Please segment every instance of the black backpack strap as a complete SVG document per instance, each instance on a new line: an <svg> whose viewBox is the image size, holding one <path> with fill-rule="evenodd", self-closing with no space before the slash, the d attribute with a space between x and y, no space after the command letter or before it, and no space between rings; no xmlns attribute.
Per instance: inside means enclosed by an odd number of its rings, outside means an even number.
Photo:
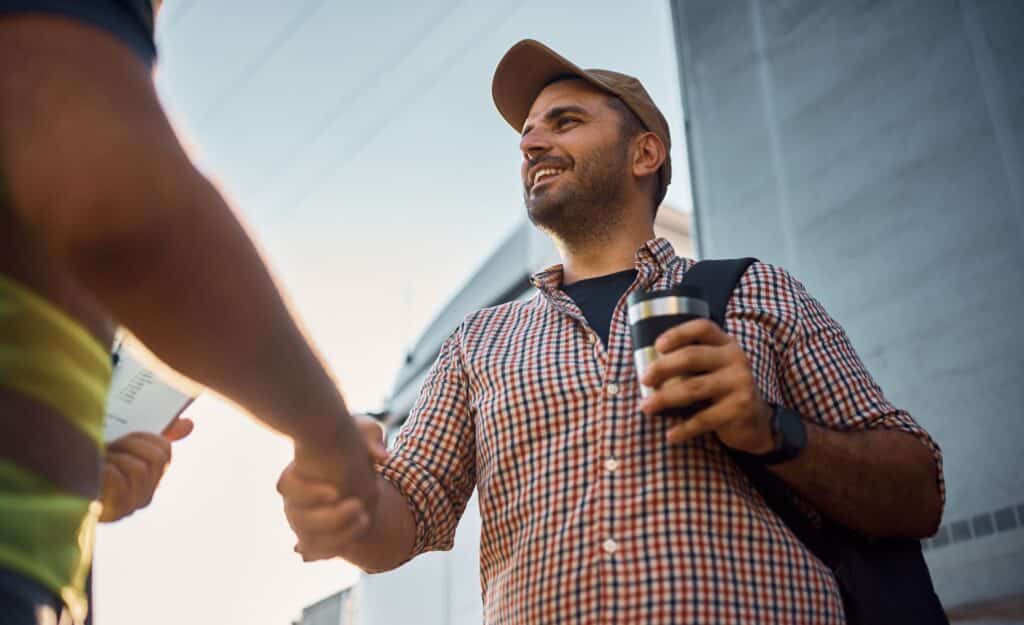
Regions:
<svg viewBox="0 0 1024 625"><path fill-rule="evenodd" d="M818 528L814 526L806 514L797 507L790 490L782 480L770 472L765 466L745 455L726 447L727 452L747 476L752 485L758 490L768 505L817 557L830 566L837 560L833 547ZM724 329L727 306L732 294L745 272L758 259L750 258L702 260L685 272L681 285L700 287L709 305L710 317Z"/></svg>
<svg viewBox="0 0 1024 625"><path fill-rule="evenodd" d="M699 262L686 271L681 284L685 285L700 286L709 305L711 319L715 321L720 327L724 328L727 305L736 286L750 265L758 261L754 258L739 258L735 259L705 260Z"/></svg>

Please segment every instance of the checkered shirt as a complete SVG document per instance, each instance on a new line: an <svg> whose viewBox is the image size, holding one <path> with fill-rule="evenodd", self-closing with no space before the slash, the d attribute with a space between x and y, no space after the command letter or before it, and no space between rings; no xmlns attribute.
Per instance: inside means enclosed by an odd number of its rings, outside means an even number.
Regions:
<svg viewBox="0 0 1024 625"><path fill-rule="evenodd" d="M606 350L572 300L561 291L562 267L557 265L532 277L539 293L527 301L504 304L469 315L443 346L382 473L409 501L418 530L413 553L451 548L457 523L476 486L481 516L480 567L485 619L488 624L805 624L826 625L845 622L835 579L769 508L712 434L676 446L664 443L673 420L649 417L638 411L639 392L625 312L626 294L618 301ZM893 408L871 378L840 327L794 278L778 267L756 262L745 274L727 309L726 331L736 337L750 359L763 398L792 407L813 422L834 429L892 428L910 432L930 448L942 472L939 448L906 412ZM667 240L655 238L637 252L635 288L662 289L677 284L695 261L677 257Z"/></svg>

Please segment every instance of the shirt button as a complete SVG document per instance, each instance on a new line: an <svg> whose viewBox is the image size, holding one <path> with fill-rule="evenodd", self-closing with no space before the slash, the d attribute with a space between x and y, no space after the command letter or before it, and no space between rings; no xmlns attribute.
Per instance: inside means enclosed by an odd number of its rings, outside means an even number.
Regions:
<svg viewBox="0 0 1024 625"><path fill-rule="evenodd" d="M618 546L615 540L609 538L603 542L602 547L605 552L609 554L614 554L617 550Z"/></svg>
<svg viewBox="0 0 1024 625"><path fill-rule="evenodd" d="M587 338L588 342L591 344L595 344L597 339L597 337L592 333L588 333Z"/></svg>
<svg viewBox="0 0 1024 625"><path fill-rule="evenodd" d="M618 460L614 458L608 458L604 463L605 468L608 472L612 472L616 471L620 464Z"/></svg>
<svg viewBox="0 0 1024 625"><path fill-rule="evenodd" d="M606 386L606 391L609 396L614 396L618 394L619 390L619 386L615 383L611 383Z"/></svg>

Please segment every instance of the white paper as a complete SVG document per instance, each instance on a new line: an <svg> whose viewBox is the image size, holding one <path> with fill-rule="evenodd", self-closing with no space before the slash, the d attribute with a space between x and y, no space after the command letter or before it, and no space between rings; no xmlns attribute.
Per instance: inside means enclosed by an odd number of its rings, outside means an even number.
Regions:
<svg viewBox="0 0 1024 625"><path fill-rule="evenodd" d="M160 434L195 398L161 381L158 376L119 345L114 354L115 360L111 385L107 402L104 439L109 442L133 432L146 432Z"/></svg>

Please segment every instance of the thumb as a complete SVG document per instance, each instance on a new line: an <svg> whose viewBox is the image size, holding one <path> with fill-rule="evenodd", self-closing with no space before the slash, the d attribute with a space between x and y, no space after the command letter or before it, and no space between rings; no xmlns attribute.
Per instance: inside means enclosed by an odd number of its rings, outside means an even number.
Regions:
<svg viewBox="0 0 1024 625"><path fill-rule="evenodd" d="M384 427L379 421L368 419L360 419L359 426L362 434L369 451L370 456L373 462L379 464L387 460L389 454L386 448Z"/></svg>
<svg viewBox="0 0 1024 625"><path fill-rule="evenodd" d="M177 418L164 430L163 435L168 441L175 442L187 437L194 430L194 422L187 418Z"/></svg>

